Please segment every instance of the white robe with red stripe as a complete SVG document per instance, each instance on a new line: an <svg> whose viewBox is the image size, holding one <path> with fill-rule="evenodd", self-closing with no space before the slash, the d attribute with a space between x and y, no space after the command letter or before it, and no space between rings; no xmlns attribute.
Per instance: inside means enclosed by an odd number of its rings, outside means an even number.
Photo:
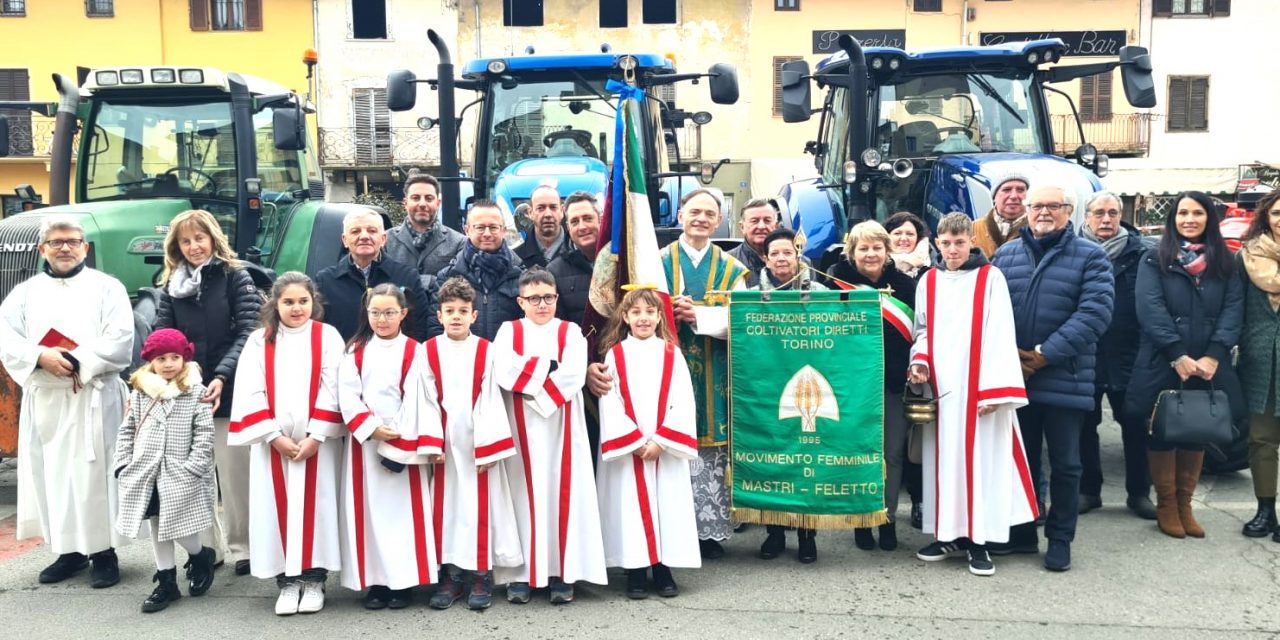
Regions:
<svg viewBox="0 0 1280 640"><path fill-rule="evenodd" d="M998 269L986 265L967 271L930 270L921 281L916 300L915 336L911 361L928 365L935 396L939 398L937 423L924 428L923 454L924 482L924 530L944 542L966 537L978 544L1008 541L1009 527L1036 518L1036 502L1017 421L1016 409L1028 403L1016 348L1013 315L1006 280ZM996 411L979 417L979 407L996 406Z"/></svg>
<svg viewBox="0 0 1280 640"><path fill-rule="evenodd" d="M577 324L554 319L541 326L525 318L503 324L494 341L494 378L501 390L514 431L517 454L504 460L518 521L524 564L513 570L498 567L494 573L496 582L526 582L535 587L548 586L550 576L559 576L566 584L580 581L607 584L596 491L581 396L587 369L587 345ZM551 362L559 363L554 371L550 371Z"/></svg>
<svg viewBox="0 0 1280 640"><path fill-rule="evenodd" d="M339 404L351 435L346 442L343 470L342 511L343 586L358 591L376 584L398 590L434 582L437 568L435 542L431 528L432 514L430 471L425 464L409 464L400 472L394 472L381 465L378 442L370 437L380 424L398 431L405 385L414 379L421 364L416 343L402 334L390 339L374 337L359 350L347 352L339 371ZM426 436L435 438L434 453L440 453L439 432L428 429Z"/></svg>
<svg viewBox="0 0 1280 640"><path fill-rule="evenodd" d="M310 568L341 570L338 495L343 442L346 431L337 403L337 377L345 346L336 328L310 320L296 330L281 325L275 343L266 343L263 329L256 330L247 340L237 368L228 441L230 445L253 446L250 455L250 557L253 576L270 579L282 573L293 577ZM269 443L281 434L300 442L308 435L322 442L316 455L298 463L282 457Z"/></svg>
<svg viewBox="0 0 1280 640"><path fill-rule="evenodd" d="M441 336L429 340L418 350L422 364L407 384L405 410L402 414L402 434L412 435L414 427L439 434L443 425L444 461L434 465L433 488L434 533L438 562L470 571L491 571L494 566L516 568L523 563L519 532L505 469L500 463L481 473L476 466L497 462L517 454L501 393L492 380L492 350L489 341L474 335L460 341Z"/></svg>
<svg viewBox="0 0 1280 640"><path fill-rule="evenodd" d="M697 568L701 564L689 461L697 456L696 410L691 379L681 350L657 336L642 340L630 336L610 350L605 359L606 366L616 373L613 389L600 399L601 421L601 461L597 477L601 521L607 566L634 569L661 563L671 567ZM651 440L664 449L656 460L644 461L636 453Z"/></svg>

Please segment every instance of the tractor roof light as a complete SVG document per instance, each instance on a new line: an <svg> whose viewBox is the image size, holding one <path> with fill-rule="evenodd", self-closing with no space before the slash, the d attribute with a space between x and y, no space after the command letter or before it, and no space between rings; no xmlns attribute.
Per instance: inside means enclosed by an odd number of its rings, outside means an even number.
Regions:
<svg viewBox="0 0 1280 640"><path fill-rule="evenodd" d="M1037 65L1040 61L1040 55L1038 51L1033 51L1028 53L1026 58L1028 63L1032 65Z"/></svg>
<svg viewBox="0 0 1280 640"><path fill-rule="evenodd" d="M1099 154L1096 159L1094 165L1094 173L1100 178L1107 176L1109 172L1109 157L1104 154Z"/></svg>
<svg viewBox="0 0 1280 640"><path fill-rule="evenodd" d="M122 84L141 84L145 81L145 77L141 69L126 69L120 71L120 79Z"/></svg>
<svg viewBox="0 0 1280 640"><path fill-rule="evenodd" d="M119 84L119 74L115 71L99 71L95 73L95 82L100 86L114 86Z"/></svg>
<svg viewBox="0 0 1280 640"><path fill-rule="evenodd" d="M621 70L629 72L633 71L639 66L638 59L630 55L626 55L619 58L617 62L617 65Z"/></svg>
<svg viewBox="0 0 1280 640"><path fill-rule="evenodd" d="M497 60L491 60L486 66L486 70L491 74L498 75L506 72L508 67L507 61L499 59Z"/></svg>
<svg viewBox="0 0 1280 640"><path fill-rule="evenodd" d="M893 71L897 71L901 66L901 60L896 57L892 57L888 63L889 69Z"/></svg>
<svg viewBox="0 0 1280 640"><path fill-rule="evenodd" d="M163 68L151 69L151 82L159 84L170 84L176 82L176 76L173 69Z"/></svg>
<svg viewBox="0 0 1280 640"><path fill-rule="evenodd" d="M197 69L183 69L179 71L179 82L186 84L200 84L204 82L203 70Z"/></svg>
<svg viewBox="0 0 1280 640"><path fill-rule="evenodd" d="M878 71L884 68L885 62L882 57L873 57L870 61L870 69Z"/></svg>
<svg viewBox="0 0 1280 640"><path fill-rule="evenodd" d="M864 165L871 168L875 168L879 166L883 160L881 152L877 149L873 147L869 147L863 150L860 157Z"/></svg>
<svg viewBox="0 0 1280 640"><path fill-rule="evenodd" d="M842 174L843 181L847 184L853 184L857 179L858 175L856 163L852 160L846 160L843 164L843 176Z"/></svg>

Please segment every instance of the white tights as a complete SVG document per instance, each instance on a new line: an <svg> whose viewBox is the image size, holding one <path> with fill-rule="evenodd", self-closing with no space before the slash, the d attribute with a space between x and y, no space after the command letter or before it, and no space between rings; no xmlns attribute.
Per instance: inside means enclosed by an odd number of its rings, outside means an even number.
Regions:
<svg viewBox="0 0 1280 640"><path fill-rule="evenodd" d="M159 529L158 518L152 517L150 521L153 540L153 552L157 570L162 571L175 568L176 564L174 543L177 542L190 555L198 554L202 549L199 532L168 541L162 541L155 539Z"/></svg>

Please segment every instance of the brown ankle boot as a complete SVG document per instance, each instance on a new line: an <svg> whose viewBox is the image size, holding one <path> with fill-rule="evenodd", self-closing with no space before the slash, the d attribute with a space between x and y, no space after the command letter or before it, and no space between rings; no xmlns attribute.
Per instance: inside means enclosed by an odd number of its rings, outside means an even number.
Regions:
<svg viewBox="0 0 1280 640"><path fill-rule="evenodd" d="M1158 527L1164 534L1177 538L1184 538L1186 533L1179 517L1176 499L1176 452L1172 450L1166 451L1149 450L1148 454L1149 462L1149 470L1157 500L1156 510Z"/></svg>
<svg viewBox="0 0 1280 640"><path fill-rule="evenodd" d="M1205 538L1205 531L1195 519L1192 510L1191 501L1201 473L1204 456L1204 451L1195 451L1177 450L1176 455L1176 487L1178 516L1186 535L1197 538Z"/></svg>

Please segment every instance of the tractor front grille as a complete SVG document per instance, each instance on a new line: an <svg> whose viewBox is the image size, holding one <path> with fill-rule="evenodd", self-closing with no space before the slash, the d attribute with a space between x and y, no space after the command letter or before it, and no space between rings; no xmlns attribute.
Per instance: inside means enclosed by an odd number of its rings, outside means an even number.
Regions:
<svg viewBox="0 0 1280 640"><path fill-rule="evenodd" d="M42 215L20 215L0 221L0 300L7 296L19 283L31 277L37 273L39 258L37 251Z"/></svg>

